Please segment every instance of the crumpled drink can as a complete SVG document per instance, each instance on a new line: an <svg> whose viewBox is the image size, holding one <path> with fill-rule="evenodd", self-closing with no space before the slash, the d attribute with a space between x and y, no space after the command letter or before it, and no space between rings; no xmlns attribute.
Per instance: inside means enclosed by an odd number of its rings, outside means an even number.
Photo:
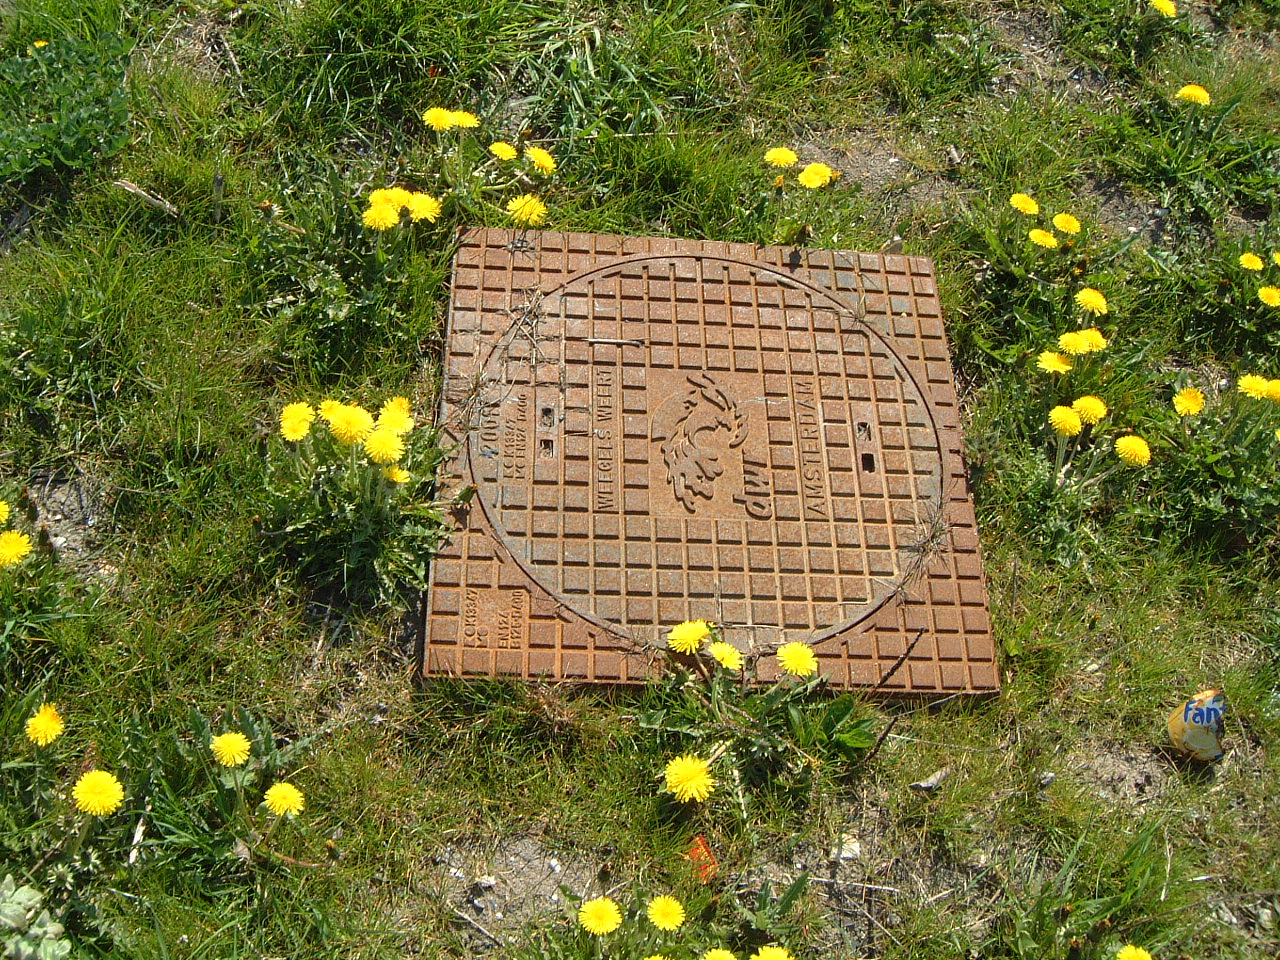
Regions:
<svg viewBox="0 0 1280 960"><path fill-rule="evenodd" d="M1168 717L1168 729L1174 747L1180 752L1197 760L1206 762L1220 760L1224 755L1220 742L1223 731L1223 721L1226 705L1225 695L1217 690L1209 689L1197 693Z"/></svg>

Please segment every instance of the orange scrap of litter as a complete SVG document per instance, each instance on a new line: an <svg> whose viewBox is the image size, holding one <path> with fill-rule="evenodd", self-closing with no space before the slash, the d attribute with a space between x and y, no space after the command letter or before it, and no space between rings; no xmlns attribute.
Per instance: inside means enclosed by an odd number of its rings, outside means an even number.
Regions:
<svg viewBox="0 0 1280 960"><path fill-rule="evenodd" d="M708 843L704 836L698 835L694 839L689 849L684 855L693 865L700 881L705 884L709 883L718 875L719 864L714 856Z"/></svg>

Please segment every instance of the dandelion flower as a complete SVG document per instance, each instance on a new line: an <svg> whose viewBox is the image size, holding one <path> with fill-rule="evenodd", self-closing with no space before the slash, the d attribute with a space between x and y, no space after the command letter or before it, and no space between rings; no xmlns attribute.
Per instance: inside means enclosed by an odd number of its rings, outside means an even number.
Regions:
<svg viewBox="0 0 1280 960"><path fill-rule="evenodd" d="M370 459L381 465L389 465L398 461L404 456L405 445L401 437L388 428L374 429L364 441L364 448Z"/></svg>
<svg viewBox="0 0 1280 960"><path fill-rule="evenodd" d="M489 152L502 161L510 161L516 159L519 154L518 150L512 144L502 141L498 141L491 144L488 148Z"/></svg>
<svg viewBox="0 0 1280 960"><path fill-rule="evenodd" d="M1277 266L1280 266L1280 251L1274 251L1271 255L1272 262Z"/></svg>
<svg viewBox="0 0 1280 960"><path fill-rule="evenodd" d="M799 642L791 642L781 646L777 652L777 657L780 665L784 672L793 676L803 677L812 675L817 672L817 659L812 649L807 643Z"/></svg>
<svg viewBox="0 0 1280 960"><path fill-rule="evenodd" d="M793 956L786 948L775 945L767 945L759 948L756 953L752 955L751 960L794 960Z"/></svg>
<svg viewBox="0 0 1280 960"><path fill-rule="evenodd" d="M18 563L32 552L32 543L28 534L11 530L0 533L0 569Z"/></svg>
<svg viewBox="0 0 1280 960"><path fill-rule="evenodd" d="M1280 287L1270 286L1264 286L1258 290L1258 298L1266 305L1272 307L1280 307Z"/></svg>
<svg viewBox="0 0 1280 960"><path fill-rule="evenodd" d="M1132 945L1126 945L1119 950L1116 955L1116 960L1152 960L1151 954L1146 949Z"/></svg>
<svg viewBox="0 0 1280 960"><path fill-rule="evenodd" d="M1043 351L1037 357L1037 367L1044 372L1057 374L1069 372L1072 368L1072 362L1066 357L1056 351Z"/></svg>
<svg viewBox="0 0 1280 960"><path fill-rule="evenodd" d="M732 951L721 948L714 948L706 951L700 960L737 960L736 956Z"/></svg>
<svg viewBox="0 0 1280 960"><path fill-rule="evenodd" d="M547 212L547 206L543 201L530 194L524 194L509 200L506 210L517 223L536 226L544 222Z"/></svg>
<svg viewBox="0 0 1280 960"><path fill-rule="evenodd" d="M33 42L33 48L39 49L47 46L49 42L45 40L38 40Z"/></svg>
<svg viewBox="0 0 1280 960"><path fill-rule="evenodd" d="M1044 248L1053 249L1059 247L1059 241L1054 235L1040 228L1036 228L1029 231L1028 235L1028 239L1035 244Z"/></svg>
<svg viewBox="0 0 1280 960"><path fill-rule="evenodd" d="M292 442L300 441L309 434L312 423L316 416L316 411L309 404L301 402L287 404L281 412L280 423L280 434L286 440Z"/></svg>
<svg viewBox="0 0 1280 960"><path fill-rule="evenodd" d="M399 465L392 465L385 468L383 472L384 477L391 482L401 484L408 482L411 478L411 474Z"/></svg>
<svg viewBox="0 0 1280 960"><path fill-rule="evenodd" d="M1060 350L1070 356L1078 356L1092 352L1087 338L1083 336L1081 331L1069 331L1060 335L1057 342Z"/></svg>
<svg viewBox="0 0 1280 960"><path fill-rule="evenodd" d="M1173 398L1173 405L1176 413L1180 416L1193 416L1199 414L1205 406L1205 394L1197 388L1189 387L1177 392Z"/></svg>
<svg viewBox="0 0 1280 960"><path fill-rule="evenodd" d="M387 429L399 436L411 432L414 427L414 421L408 399L402 396L395 396L386 401L380 409L378 417L375 423L375 429Z"/></svg>
<svg viewBox="0 0 1280 960"><path fill-rule="evenodd" d="M677 930L684 922L686 914L683 905L675 897L667 895L661 895L650 901L647 907L646 914L648 918L658 929L669 932Z"/></svg>
<svg viewBox="0 0 1280 960"><path fill-rule="evenodd" d="M1079 435L1083 430L1082 419L1075 410L1070 407L1058 405L1051 410L1048 416L1048 421L1053 430L1061 437L1073 437Z"/></svg>
<svg viewBox="0 0 1280 960"><path fill-rule="evenodd" d="M1177 8L1174 0L1150 0L1150 6L1165 17L1169 18L1173 18L1177 16Z"/></svg>
<svg viewBox="0 0 1280 960"><path fill-rule="evenodd" d="M1206 106L1211 104L1211 96L1207 90L1202 86L1197 84L1187 84L1180 89L1176 95L1177 99L1193 103L1199 105Z"/></svg>
<svg viewBox="0 0 1280 960"><path fill-rule="evenodd" d="M426 193L416 192L410 195L407 205L411 220L415 222L423 220L433 223L437 222L442 212L442 202L437 198Z"/></svg>
<svg viewBox="0 0 1280 960"><path fill-rule="evenodd" d="M0 500L0 525L7 521L10 514L10 508L7 502Z"/></svg>
<svg viewBox="0 0 1280 960"><path fill-rule="evenodd" d="M784 168L788 168L794 166L798 161L798 156L793 150L783 147L776 147L766 151L764 158L767 163L775 167Z"/></svg>
<svg viewBox="0 0 1280 960"><path fill-rule="evenodd" d="M1076 293L1074 299L1076 303L1081 309L1094 315L1106 315L1109 311L1107 300L1101 292L1094 288L1086 287Z"/></svg>
<svg viewBox="0 0 1280 960"><path fill-rule="evenodd" d="M587 932L597 936L610 934L622 924L621 912L617 903L608 897L599 897L582 903L578 913L579 923Z"/></svg>
<svg viewBox="0 0 1280 960"><path fill-rule="evenodd" d="M341 443L353 444L363 440L374 430L374 417L360 406L343 404L330 419L330 427L333 434Z"/></svg>
<svg viewBox="0 0 1280 960"><path fill-rule="evenodd" d="M829 184L835 178L835 170L823 163L809 163L797 176L798 182L808 189L818 189Z"/></svg>
<svg viewBox="0 0 1280 960"><path fill-rule="evenodd" d="M1030 196L1025 193L1018 192L1013 194L1009 200L1009 204L1016 210L1026 215L1031 216L1037 215L1040 210L1039 204Z"/></svg>
<svg viewBox="0 0 1280 960"><path fill-rule="evenodd" d="M687 754L672 759L667 765L665 771L666 788L682 803L692 800L700 802L705 801L715 789L716 781L710 771L710 763L691 754Z"/></svg>
<svg viewBox="0 0 1280 960"><path fill-rule="evenodd" d="M104 816L115 812L123 803L124 791L121 782L110 772L99 770L92 770L82 775L75 784L72 793L75 806L80 811L95 816Z"/></svg>
<svg viewBox="0 0 1280 960"><path fill-rule="evenodd" d="M1263 270L1263 261L1255 253L1247 252L1240 255L1238 261L1240 266L1244 269L1255 272Z"/></svg>
<svg viewBox="0 0 1280 960"><path fill-rule="evenodd" d="M453 112L441 107L431 107L423 113L423 120L426 125L437 131L445 131L453 127Z"/></svg>
<svg viewBox="0 0 1280 960"><path fill-rule="evenodd" d="M467 129L473 129L479 127L480 121L476 115L467 111L450 111L450 115L449 120L452 127Z"/></svg>
<svg viewBox="0 0 1280 960"><path fill-rule="evenodd" d="M373 204L365 210L362 218L365 226L370 229L378 231L383 231L398 225L400 221L400 208L389 203Z"/></svg>
<svg viewBox="0 0 1280 960"><path fill-rule="evenodd" d="M1252 374L1246 374L1239 378L1237 384L1238 391L1254 399L1266 399L1268 394L1268 380L1264 377Z"/></svg>
<svg viewBox="0 0 1280 960"><path fill-rule="evenodd" d="M708 651L711 655L723 668L736 671L742 669L743 661L741 652L731 644L723 641L716 641L709 646Z"/></svg>
<svg viewBox="0 0 1280 960"><path fill-rule="evenodd" d="M1280 379L1272 379L1268 381L1267 392L1268 399L1274 402L1280 403Z"/></svg>
<svg viewBox="0 0 1280 960"><path fill-rule="evenodd" d="M210 746L215 758L220 765L228 767L236 767L246 762L250 755L251 747L249 739L242 733L238 731L231 731L212 738Z"/></svg>
<svg viewBox="0 0 1280 960"><path fill-rule="evenodd" d="M305 797L299 789L285 781L279 781L271 786L264 794L264 802L270 812L278 816L288 815L292 817L302 812L305 806Z"/></svg>
<svg viewBox="0 0 1280 960"><path fill-rule="evenodd" d="M525 156L539 173L550 175L557 170L557 162L550 152L542 148L534 146L528 146L525 150Z"/></svg>
<svg viewBox="0 0 1280 960"><path fill-rule="evenodd" d="M1081 223L1076 217L1068 213L1059 213L1053 217L1053 224L1060 231L1067 234L1074 235L1081 233Z"/></svg>
<svg viewBox="0 0 1280 960"><path fill-rule="evenodd" d="M412 194L408 190L399 187L374 189L369 195L367 201L370 206L375 206L385 204L390 205L398 210L406 206Z"/></svg>
<svg viewBox="0 0 1280 960"><path fill-rule="evenodd" d="M1106 348L1109 342L1101 332L1096 328L1087 328L1080 331L1079 332L1087 348L1087 352L1098 352Z"/></svg>
<svg viewBox="0 0 1280 960"><path fill-rule="evenodd" d="M1127 464L1137 466L1145 466L1150 462L1151 452L1147 441L1137 435L1124 435L1115 440L1115 450L1119 458Z"/></svg>
<svg viewBox="0 0 1280 960"><path fill-rule="evenodd" d="M703 643L711 634L711 625L705 620L685 621L670 630L667 636L668 646L679 653L689 655L696 653L701 647Z"/></svg>
<svg viewBox="0 0 1280 960"><path fill-rule="evenodd" d="M326 399L319 404L318 412L319 416L328 423L332 423L335 416L343 406L338 400Z"/></svg>
<svg viewBox="0 0 1280 960"><path fill-rule="evenodd" d="M33 716L28 719L25 729L28 739L37 746L45 747L61 736L65 729L65 724L54 703L44 703Z"/></svg>
<svg viewBox="0 0 1280 960"><path fill-rule="evenodd" d="M1108 413L1108 409L1105 403L1101 398L1091 395L1086 395L1075 400L1070 408L1076 412L1083 424L1094 425L1101 421Z"/></svg>

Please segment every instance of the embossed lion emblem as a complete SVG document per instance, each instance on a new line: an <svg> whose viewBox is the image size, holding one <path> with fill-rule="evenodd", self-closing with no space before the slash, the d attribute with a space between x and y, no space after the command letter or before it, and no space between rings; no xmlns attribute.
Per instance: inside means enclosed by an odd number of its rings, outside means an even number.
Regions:
<svg viewBox="0 0 1280 960"><path fill-rule="evenodd" d="M724 451L739 446L746 436L746 417L708 373L698 373L687 377L691 387L680 403L679 413L672 425L654 423L652 439L660 441L668 480L676 497L690 513L694 510L697 496L709 500L713 497L713 483L725 470L719 459Z"/></svg>

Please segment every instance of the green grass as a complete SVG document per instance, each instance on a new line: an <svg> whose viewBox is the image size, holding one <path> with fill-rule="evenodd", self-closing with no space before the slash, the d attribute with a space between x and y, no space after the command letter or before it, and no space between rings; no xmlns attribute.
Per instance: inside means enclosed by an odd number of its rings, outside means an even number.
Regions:
<svg viewBox="0 0 1280 960"><path fill-rule="evenodd" d="M563 864L571 895L676 893L704 908L694 928L746 956L765 938L738 914L768 878L775 894L806 868L814 878L776 933L798 956L1108 958L1130 941L1169 957L1273 957L1277 934L1254 920L1274 895L1280 634L1276 482L1233 488L1220 469L1177 461L1178 435L1159 433L1174 386L1280 372L1280 312L1258 301L1259 278L1238 267L1239 254L1280 249L1277 5L1270 1L1191 4L1169 25L1140 3L636 0L605 4L465 0L158 4L142 0L20 1L0 29L0 55L22 57L37 39L130 40L127 142L117 154L0 181L0 493L24 530L50 526L37 557L0 575L0 870L41 888L86 957L553 957L591 953L551 901L476 918L501 944L463 920L475 851L495 851L476 872L513 871L504 855L526 840ZM936 260L959 381L1005 692L989 702L868 706L885 737L871 756L757 790L745 817L725 798L692 815L658 796L661 770L678 743L641 726L642 714L678 699L671 689L597 691L490 683L411 683L409 629L397 612L322 595L259 536L278 410L292 400L413 398L419 413L435 408L454 228L506 222L500 199L472 196L377 260L359 220L364 195L380 186L442 187L439 146L419 117L432 104L477 112L484 137L545 141L561 164L545 188L550 228L876 250L893 239ZM1044 414L1068 396L1033 364L1077 318L1069 294L1084 283L1107 291L1109 348L1087 387L1106 397L1117 424L1153 432L1151 472L1118 474L1092 490L1055 489ZM273 728L275 748L315 737L280 769L307 794L305 815L275 828L253 810L236 848L189 723L193 708L217 723L241 706ZM121 771L151 806L107 819L80 846L60 813L33 818L25 798L38 777L22 724L44 699L60 703L70 732L51 748L46 774L63 792L87 760ZM1228 757L1207 775L1167 753L1164 720L1181 698L1210 685L1228 692ZM47 556L61 523L33 512L49 482L84 481L96 520L89 558ZM819 196L778 198L761 153L780 144L844 173ZM1040 252L1024 239L1032 223L1006 205L1015 190L1086 222L1071 249ZM702 888L680 854L702 833L720 858L719 881ZM1189 81L1212 89L1214 104L1200 110L1172 98ZM125 179L173 204L175 217L113 184ZM828 852L852 834L862 855L829 863ZM930 794L908 787L945 767L951 774ZM672 946L671 960L692 960L711 941Z"/></svg>

